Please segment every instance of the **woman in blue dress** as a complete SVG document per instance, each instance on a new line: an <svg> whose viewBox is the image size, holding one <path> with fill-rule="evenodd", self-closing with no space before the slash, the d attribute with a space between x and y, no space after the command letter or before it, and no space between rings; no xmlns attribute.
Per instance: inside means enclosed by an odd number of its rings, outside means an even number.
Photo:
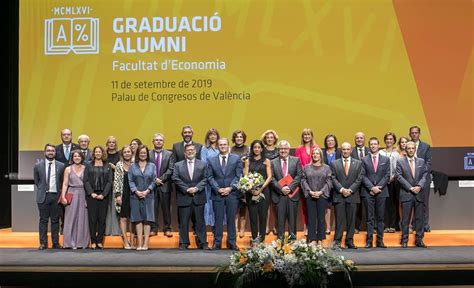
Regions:
<svg viewBox="0 0 474 288"><path fill-rule="evenodd" d="M156 173L156 165L149 161L149 153L148 148L144 145L142 145L137 148L135 159L135 163L130 166L128 173L128 177L131 195L130 198L130 210L131 208L130 219L132 223L134 223L138 240L138 245L137 250L148 250L150 231L150 222L155 222L154 201L154 196Z"/></svg>
<svg viewBox="0 0 474 288"><path fill-rule="evenodd" d="M205 138L205 144L201 151L201 160L207 164L208 160L219 155L219 151L217 146L217 142L220 138L219 132L214 128L212 128L207 131ZM207 201L205 205L204 214L205 218L205 222L207 226L214 226L214 215L211 197L211 186L208 184L205 191Z"/></svg>

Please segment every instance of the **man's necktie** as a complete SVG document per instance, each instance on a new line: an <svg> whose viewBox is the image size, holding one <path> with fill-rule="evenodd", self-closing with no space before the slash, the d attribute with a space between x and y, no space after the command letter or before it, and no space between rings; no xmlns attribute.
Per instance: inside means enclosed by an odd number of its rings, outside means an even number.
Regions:
<svg viewBox="0 0 474 288"><path fill-rule="evenodd" d="M286 177L288 173L287 172L288 168L287 167L287 160L286 158L281 160L283 160L282 168L283 176Z"/></svg>
<svg viewBox="0 0 474 288"><path fill-rule="evenodd" d="M377 161L377 157L375 156L372 157L372 161L373 167L375 172L377 172L377 165L378 165Z"/></svg>
<svg viewBox="0 0 474 288"><path fill-rule="evenodd" d="M226 156L222 156L222 159L221 166L224 171L226 167Z"/></svg>
<svg viewBox="0 0 474 288"><path fill-rule="evenodd" d="M415 178L415 167L414 160L413 158L409 160L410 163L410 167L413 178Z"/></svg>
<svg viewBox="0 0 474 288"><path fill-rule="evenodd" d="M344 172L345 176L348 176L349 166L347 157L345 160L344 158Z"/></svg>
<svg viewBox="0 0 474 288"><path fill-rule="evenodd" d="M156 169L157 177L161 176L160 175L161 169L161 153L157 153L156 151Z"/></svg>
<svg viewBox="0 0 474 288"><path fill-rule="evenodd" d="M48 164L47 179L47 191L50 191L50 186L51 170L52 162L49 162Z"/></svg>

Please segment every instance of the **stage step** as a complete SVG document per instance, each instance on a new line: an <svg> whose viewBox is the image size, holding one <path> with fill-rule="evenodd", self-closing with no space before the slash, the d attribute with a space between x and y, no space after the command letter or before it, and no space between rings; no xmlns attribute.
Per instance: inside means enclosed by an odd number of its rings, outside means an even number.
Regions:
<svg viewBox="0 0 474 288"><path fill-rule="evenodd" d="M435 230L425 234L424 243L429 246L474 246L474 230ZM0 229L0 248L36 248L39 246L38 233L32 232L12 232L11 229ZM177 232L173 232L173 237L165 237L162 232L150 238L150 248L178 248L179 237ZM390 247L400 247L401 232L394 233L385 233L384 238L385 244ZM122 248L122 241L120 236L106 236L104 246L107 248ZM243 238L238 237L237 241L238 247L248 247L250 244L251 236L250 232L246 232ZM357 246L361 247L365 247L366 232L361 232L358 234L354 235L354 241ZM329 247L334 235L334 230L323 243L323 246ZM408 246L414 246L415 235L410 233ZM271 233L266 238L265 242L269 243L277 238ZM196 248L195 240L191 232L190 234L191 245L190 248ZM213 237L211 232L207 232L209 245L210 247L213 242ZM302 239L305 237L303 232L298 232L297 239ZM223 248L226 248L226 233L224 233L223 240ZM377 236L374 234L374 240ZM62 244L62 235L60 241Z"/></svg>

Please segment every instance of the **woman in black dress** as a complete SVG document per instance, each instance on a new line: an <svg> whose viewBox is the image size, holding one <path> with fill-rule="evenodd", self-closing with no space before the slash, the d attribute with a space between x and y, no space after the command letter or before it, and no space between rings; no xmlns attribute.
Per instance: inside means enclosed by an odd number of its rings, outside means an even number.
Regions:
<svg viewBox="0 0 474 288"><path fill-rule="evenodd" d="M128 169L132 163L132 151L130 146L124 146L120 152L121 157L121 161L117 162L114 177L114 181L113 190L115 202L115 210L119 213L120 219L120 225L121 233L123 241L123 247L128 250L132 248L132 241L133 237L131 232L130 235L130 240L127 236L127 228L130 228L129 222L130 212L130 188L128 178ZM128 230L132 231L131 229Z"/></svg>
<svg viewBox="0 0 474 288"><path fill-rule="evenodd" d="M275 130L269 129L264 132L261 137L261 141L264 145L262 155L265 158L269 159L270 161L278 157L279 157L279 152L276 145L278 141L278 136ZM266 234L268 235L271 230L274 235L277 235L276 226L277 212L276 205L273 204L272 201L269 201L267 216ZM271 218L273 218L274 222L271 222Z"/></svg>
<svg viewBox="0 0 474 288"><path fill-rule="evenodd" d="M257 244L264 241L266 233L267 213L268 205L270 202L270 192L268 186L271 180L272 176L270 160L267 159L262 156L263 148L263 143L259 140L255 140L251 143L250 150L250 154L249 158L245 160L244 167L244 175L257 172L262 175L265 181L261 187L255 191L246 193L246 200L249 213L250 223L252 238L252 244ZM265 198L261 198L257 201L253 200L253 196L258 196L262 192Z"/></svg>

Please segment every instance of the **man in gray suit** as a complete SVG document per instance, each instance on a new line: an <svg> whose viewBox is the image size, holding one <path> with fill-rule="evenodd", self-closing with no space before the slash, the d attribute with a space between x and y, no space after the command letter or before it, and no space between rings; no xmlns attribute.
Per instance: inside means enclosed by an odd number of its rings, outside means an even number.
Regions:
<svg viewBox="0 0 474 288"><path fill-rule="evenodd" d="M301 196L299 191L294 193L296 189L298 189L302 176L302 171L299 158L293 156L289 156L290 146L289 142L285 140L281 140L278 144L279 152L279 157L271 160L272 176L271 184L273 187L271 197L273 202L277 208L277 235L279 239L283 240L285 231L285 222L288 222L288 226L289 240L296 240L298 205ZM292 182L286 185L280 185L279 181L288 175L291 175Z"/></svg>
<svg viewBox="0 0 474 288"><path fill-rule="evenodd" d="M415 156L424 160L427 170L427 174L426 178L425 187L422 187L424 192L424 198L423 202L424 206L424 211L423 226L426 233L431 231L429 223L429 207L430 185L432 180L431 173L431 164L432 162L431 149L430 145L424 142L420 141L420 137L421 131L420 127L414 126L409 128L409 133L411 140L416 144L415 152Z"/></svg>
<svg viewBox="0 0 474 288"><path fill-rule="evenodd" d="M163 218L163 231L165 236L172 237L171 226L171 178L173 173L174 161L171 152L164 149L164 135L160 133L156 133L153 137L153 142L154 149L149 152L150 160L156 167L157 177L155 181L157 188L155 195L155 222L151 224L152 234L156 235L158 232L158 214L159 207L161 207Z"/></svg>
<svg viewBox="0 0 474 288"><path fill-rule="evenodd" d="M379 154L379 140L375 137L371 137L369 141L370 154L362 159L364 171L363 183L361 191L361 196L365 204L367 217L367 235L365 248L373 248L373 237L374 223L376 223L377 235L376 247L381 248L386 248L386 247L383 241L385 204L387 196L389 196L387 184L390 178L390 158L384 156Z"/></svg>
<svg viewBox="0 0 474 288"><path fill-rule="evenodd" d="M34 168L34 181L37 188L37 193L36 200L39 211L39 237L40 243L39 250L47 249L48 245L47 237L48 225L49 220L51 220L51 228L52 248L57 249L61 248L59 241L59 224L60 208L57 201L61 191L64 168L65 165L55 159L56 150L54 144L46 144L44 150L45 159L36 164Z"/></svg>
<svg viewBox="0 0 474 288"><path fill-rule="evenodd" d="M83 134L78 137L78 144L79 148L82 152L84 155L84 164L90 164L92 161L92 154L89 148L90 141L90 137L87 135Z"/></svg>
<svg viewBox="0 0 474 288"><path fill-rule="evenodd" d="M347 141L341 145L342 158L334 161L331 164L333 185L334 189L333 197L333 201L336 220L336 228L333 245L334 248L340 248L344 227L347 227L345 243L347 248L352 249L357 249L353 241L353 237L355 230L355 221L357 210L357 205L360 201L359 189L361 184L364 173L364 169L361 161L351 157L352 147Z"/></svg>
<svg viewBox="0 0 474 288"><path fill-rule="evenodd" d="M409 229L409 222L412 209L414 209L416 236L415 246L424 248L428 247L423 243L424 231L423 223L424 213L424 205L425 193L424 189L426 182L428 170L424 160L420 158L415 157L416 144L410 140L406 146L407 157L402 158L398 160L396 168L396 177L401 187L399 196L402 207L402 237L401 244L403 248L407 248Z"/></svg>
<svg viewBox="0 0 474 288"><path fill-rule="evenodd" d="M201 249L208 249L206 235L206 231L204 215L204 206L206 202L205 188L207 183L207 168L205 163L195 158L196 156L196 149L193 143L185 145L185 160L177 162L173 170L172 178L176 186L177 192L177 201L179 221L179 250L187 249L189 245L189 223L191 215L195 215L195 230L198 241L198 247Z"/></svg>

